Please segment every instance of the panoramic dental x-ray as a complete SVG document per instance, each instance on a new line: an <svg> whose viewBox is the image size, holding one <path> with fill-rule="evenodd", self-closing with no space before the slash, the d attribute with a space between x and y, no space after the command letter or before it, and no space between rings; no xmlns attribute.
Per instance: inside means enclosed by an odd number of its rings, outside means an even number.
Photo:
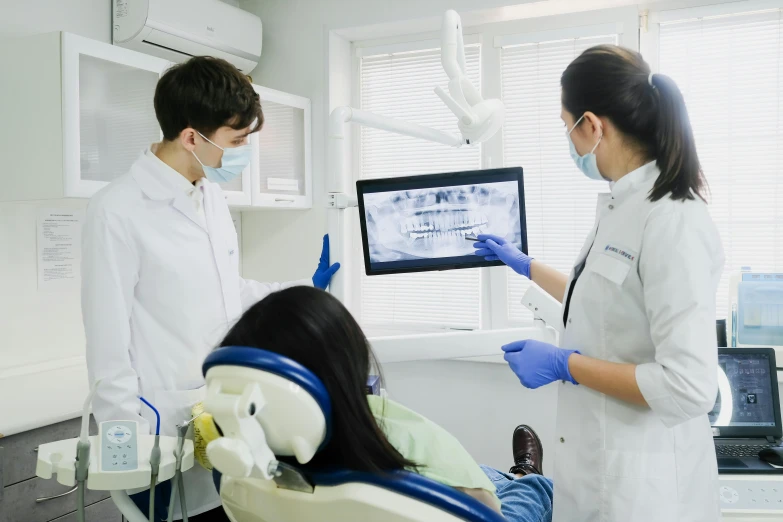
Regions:
<svg viewBox="0 0 783 522"><path fill-rule="evenodd" d="M500 236L522 248L526 247L523 241L522 213L520 209L520 184L518 179L493 180L491 172L487 171L487 182L450 185L429 186L416 189L415 185L436 183L440 175L422 176L414 181L383 180L391 182L388 186L366 185L362 194L366 234L366 252L372 271L379 269L439 269L481 265L484 261L474 255L473 240L480 234L492 234Z"/></svg>

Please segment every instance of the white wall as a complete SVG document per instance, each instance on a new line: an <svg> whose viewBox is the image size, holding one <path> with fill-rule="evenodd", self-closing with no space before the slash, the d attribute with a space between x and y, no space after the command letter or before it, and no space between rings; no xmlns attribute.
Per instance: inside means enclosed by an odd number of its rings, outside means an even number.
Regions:
<svg viewBox="0 0 783 522"><path fill-rule="evenodd" d="M84 340L81 318L78 290L41 292L37 288L36 235L36 216L39 208L86 207L85 200L11 203L0 203L0 333L0 433L25 429L74 416L79 407L73 404L73 397L83 397L87 392L86 371L83 366ZM104 42L110 42L111 4L108 0L27 0L23 1L0 0L0 39L63 30ZM49 389L39 389L35 395L41 402L35 405L41 413L36 414L26 405L14 399L14 395L30 378L30 371L40 371L45 368L60 376L84 375L82 390L70 390L65 395L57 390L57 382L53 379L42 380ZM15 173L20 176L35 176L35 158L30 158L30 171ZM47 360L52 352L58 354L58 363L47 368ZM13 154L0 144L0 158ZM46 143L41 143L41 154L48 154Z"/></svg>

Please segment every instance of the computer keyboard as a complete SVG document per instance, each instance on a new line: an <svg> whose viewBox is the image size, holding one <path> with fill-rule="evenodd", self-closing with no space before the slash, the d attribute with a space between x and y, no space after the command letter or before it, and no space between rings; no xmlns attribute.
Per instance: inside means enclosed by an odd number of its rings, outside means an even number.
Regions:
<svg viewBox="0 0 783 522"><path fill-rule="evenodd" d="M744 457L756 457L762 450L773 446L773 444L750 444L746 445L742 444L723 444L717 445L716 443L716 451L717 457L735 457L739 458Z"/></svg>

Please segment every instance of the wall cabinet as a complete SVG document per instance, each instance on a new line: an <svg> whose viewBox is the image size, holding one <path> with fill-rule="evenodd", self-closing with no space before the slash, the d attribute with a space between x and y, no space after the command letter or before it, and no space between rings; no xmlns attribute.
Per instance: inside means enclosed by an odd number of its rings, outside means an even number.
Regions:
<svg viewBox="0 0 783 522"><path fill-rule="evenodd" d="M3 151L5 188L0 193L0 201L19 201L67 198L88 198L126 172L144 149L162 138L154 108L154 93L159 78L172 64L166 60L67 33L50 33L2 41L0 45L0 70L4 71L0 85L0 113L4 122L0 129L0 143ZM242 210L257 208L310 208L312 203L311 142L311 105L308 99L254 85L262 101L265 117L264 128L250 137L253 154L251 165L236 180L222 185L229 205Z"/></svg>
<svg viewBox="0 0 783 522"><path fill-rule="evenodd" d="M258 86L254 86L260 97L265 119L263 129L251 136L251 142L254 152L251 166L252 206L258 208L310 208L312 203L311 126L311 104L309 99Z"/></svg>
<svg viewBox="0 0 783 522"><path fill-rule="evenodd" d="M154 90L160 75L171 65L167 61L66 33L50 33L6 41L0 44L0 67L4 72L0 87L0 111L3 121L0 131L0 142L7 153L3 154L7 188L0 192L0 201L38 200L68 197L89 197L105 185L125 173L144 148L161 139L153 105Z"/></svg>

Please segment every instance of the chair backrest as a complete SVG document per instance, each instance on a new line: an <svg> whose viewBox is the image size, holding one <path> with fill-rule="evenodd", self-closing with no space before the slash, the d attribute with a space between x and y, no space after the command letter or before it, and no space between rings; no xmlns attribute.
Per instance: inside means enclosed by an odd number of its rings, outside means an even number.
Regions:
<svg viewBox="0 0 783 522"><path fill-rule="evenodd" d="M300 464L306 464L330 437L331 401L321 381L311 372L296 362L276 354L255 348L231 347L216 350L206 359L203 369L207 384L206 410L213 415L225 436L209 444L208 455L217 472L223 473L217 482L226 511L234 522L342 522L352 520L376 520L386 522L504 522L503 517L471 497L452 488L413 473L402 471L382 475L341 470L324 473L312 473L277 462L275 456L294 456Z"/></svg>

